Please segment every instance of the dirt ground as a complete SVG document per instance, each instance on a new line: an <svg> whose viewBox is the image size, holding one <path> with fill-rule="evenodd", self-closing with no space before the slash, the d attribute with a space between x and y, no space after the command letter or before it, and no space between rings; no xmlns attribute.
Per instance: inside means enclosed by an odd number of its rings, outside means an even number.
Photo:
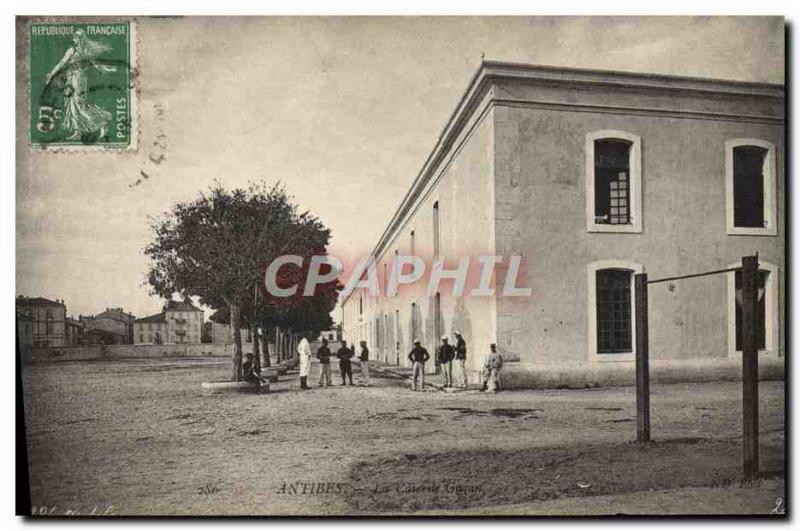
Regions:
<svg viewBox="0 0 800 531"><path fill-rule="evenodd" d="M226 378L229 362L205 358L94 362L65 362L25 367L23 373L32 503L38 512L53 514L232 514L507 514L624 514L779 513L784 511L784 388L782 382L762 382L760 415L762 479L746 482L739 476L741 457L741 385L731 382L654 386L651 393L653 444L635 445L634 388L503 392L492 396L476 392L412 392L400 378L373 373L373 387L342 387L334 364L334 387L317 389L315 364L311 391L299 392L295 375L287 375L267 394L204 394L199 383Z"/></svg>

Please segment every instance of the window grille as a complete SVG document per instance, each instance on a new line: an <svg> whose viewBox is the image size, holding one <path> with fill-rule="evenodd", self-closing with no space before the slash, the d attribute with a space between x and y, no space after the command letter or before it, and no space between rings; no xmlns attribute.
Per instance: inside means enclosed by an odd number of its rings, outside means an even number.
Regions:
<svg viewBox="0 0 800 531"><path fill-rule="evenodd" d="M597 312L597 352L601 354L616 353L627 353L632 351L631 275L630 271L620 270L601 270L597 273L597 292L596 296Z"/></svg>
<svg viewBox="0 0 800 531"><path fill-rule="evenodd" d="M627 141L614 139L595 140L595 223L602 224L630 224L630 155L631 143Z"/></svg>

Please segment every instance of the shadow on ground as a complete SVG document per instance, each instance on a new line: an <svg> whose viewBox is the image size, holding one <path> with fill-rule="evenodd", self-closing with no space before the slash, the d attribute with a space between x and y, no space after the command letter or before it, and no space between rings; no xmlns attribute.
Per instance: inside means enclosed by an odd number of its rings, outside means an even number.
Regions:
<svg viewBox="0 0 800 531"><path fill-rule="evenodd" d="M429 454L406 454L394 459L357 463L351 471L353 494L348 500L354 512L405 512L444 508L451 509L506 505L564 498L674 489L688 487L706 487L725 488L736 485L757 487L764 478L783 478L783 446L776 441L761 447L762 479L745 483L740 476L741 458L741 439L684 438L644 444L631 443L507 451L486 450Z"/></svg>

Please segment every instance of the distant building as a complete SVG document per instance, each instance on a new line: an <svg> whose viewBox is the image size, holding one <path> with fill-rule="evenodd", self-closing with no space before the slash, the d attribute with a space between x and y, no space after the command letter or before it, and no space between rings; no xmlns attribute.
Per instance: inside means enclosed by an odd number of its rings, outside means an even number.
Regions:
<svg viewBox="0 0 800 531"><path fill-rule="evenodd" d="M317 341L321 341L326 338L329 342L337 342L341 340L341 328L335 328L333 329L321 332L317 340Z"/></svg>
<svg viewBox="0 0 800 531"><path fill-rule="evenodd" d="M161 313L135 320L133 334L134 343L139 344L197 344L201 343L202 327L204 315L202 310L189 302L168 301Z"/></svg>
<svg viewBox="0 0 800 531"><path fill-rule="evenodd" d="M233 344L233 336L231 326L228 324L219 323L212 320L211 322L211 329L210 333L211 337L211 342L214 344ZM246 328L241 328L241 337L242 343L252 343L252 333L250 329Z"/></svg>
<svg viewBox="0 0 800 531"><path fill-rule="evenodd" d="M189 302L168 301L165 308L167 327L166 331L168 343L201 343L201 332L204 315L202 310Z"/></svg>
<svg viewBox="0 0 800 531"><path fill-rule="evenodd" d="M16 302L17 321L21 345L40 347L60 347L66 345L66 306L62 300L51 300L40 297L30 298L18 295Z"/></svg>
<svg viewBox="0 0 800 531"><path fill-rule="evenodd" d="M71 346L79 345L84 343L85 339L84 337L85 327L84 323L71 317L66 317L65 324L66 345Z"/></svg>
<svg viewBox="0 0 800 531"><path fill-rule="evenodd" d="M84 333L81 339L82 344L89 345L109 345L122 344L122 336L117 333L97 328L87 331Z"/></svg>
<svg viewBox="0 0 800 531"><path fill-rule="evenodd" d="M139 319L134 322L134 344L160 344L165 342L166 338L166 316L164 312L163 312Z"/></svg>
<svg viewBox="0 0 800 531"><path fill-rule="evenodd" d="M95 337L103 337L103 344L129 344L133 343L134 326L135 318L132 314L127 313L121 308L107 308L106 310L94 316L79 316L79 320L83 323L85 332L87 333L93 330L101 330L108 333L101 335L95 335ZM113 339L112 343L105 342Z"/></svg>
<svg viewBox="0 0 800 531"><path fill-rule="evenodd" d="M18 335L17 336L18 344L21 346L29 347L33 345L33 339L34 317L24 309L21 310L18 306L16 313Z"/></svg>

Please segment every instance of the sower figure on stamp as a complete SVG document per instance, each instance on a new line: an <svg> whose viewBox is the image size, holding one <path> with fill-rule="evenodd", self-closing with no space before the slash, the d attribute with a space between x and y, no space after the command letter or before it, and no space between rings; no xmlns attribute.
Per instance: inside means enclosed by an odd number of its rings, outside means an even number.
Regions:
<svg viewBox="0 0 800 531"><path fill-rule="evenodd" d="M439 348L437 354L437 358L442 368L444 376L444 387L453 387L453 379L452 362L455 356L455 350L453 346L449 344L448 336L444 336L441 338L442 344Z"/></svg>
<svg viewBox="0 0 800 531"><path fill-rule="evenodd" d="M304 337L303 337L297 347L297 351L299 355L299 366L300 386L301 390L306 390L311 388L307 385L308 376L310 372L311 358L311 349L308 340Z"/></svg>
<svg viewBox="0 0 800 531"><path fill-rule="evenodd" d="M252 383L256 385L256 392L260 392L262 380L260 371L255 367L254 362L253 354L249 352L245 354L245 360L242 364L242 368L243 380L246 382Z"/></svg>
<svg viewBox="0 0 800 531"><path fill-rule="evenodd" d="M110 47L102 43L89 39L83 29L78 29L73 35L73 46L68 48L62 58L47 75L45 83L50 84L55 76L63 72L65 77L65 107L62 128L72 133L66 139L75 140L80 139L82 134L98 132L98 136L101 140L106 137L109 123L112 118L112 113L89 101L88 70L91 66L101 73L109 73L117 71L115 66L104 64L99 61L99 56L109 51Z"/></svg>
<svg viewBox="0 0 800 531"><path fill-rule="evenodd" d="M455 364L460 380L459 387L467 387L466 361L467 353L467 347L466 342L459 331L453 331L456 338L455 352Z"/></svg>
<svg viewBox="0 0 800 531"><path fill-rule="evenodd" d="M346 385L346 377L348 377L352 387L353 383L352 368L350 358L352 357L353 351L347 347L347 343L343 339L342 345L338 350L336 355L339 360L339 368L342 379L342 386Z"/></svg>
<svg viewBox="0 0 800 531"><path fill-rule="evenodd" d="M367 346L367 342L362 340L360 343L360 347L361 347L359 356L362 379L362 384L369 386L371 385L370 380L369 353Z"/></svg>
<svg viewBox="0 0 800 531"><path fill-rule="evenodd" d="M496 344L492 343L490 346L491 353L486 357L482 370L482 391L488 391L494 393L500 389L501 382L500 377L500 372L503 364L502 357L496 350Z"/></svg>
<svg viewBox="0 0 800 531"><path fill-rule="evenodd" d="M331 376L330 359L332 354L328 346L328 339L323 338L321 347L317 351L316 355L320 363L320 374L319 383L320 387L324 386L328 386L332 385Z"/></svg>
<svg viewBox="0 0 800 531"><path fill-rule="evenodd" d="M413 348L409 354L409 359L412 363L412 390L424 390L424 364L429 360L430 356L426 349L420 345L420 339L415 339Z"/></svg>

